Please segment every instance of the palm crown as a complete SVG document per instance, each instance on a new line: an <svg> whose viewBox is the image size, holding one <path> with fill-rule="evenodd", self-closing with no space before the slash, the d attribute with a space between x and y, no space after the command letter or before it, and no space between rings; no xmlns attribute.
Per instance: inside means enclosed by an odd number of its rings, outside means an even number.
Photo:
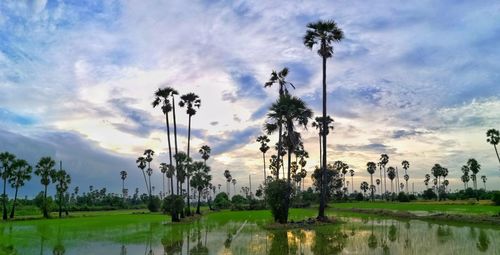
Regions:
<svg viewBox="0 0 500 255"><path fill-rule="evenodd" d="M50 182L50 177L54 175L55 171L54 167L55 165L55 161L49 157L42 157L38 163L37 162L35 173L38 177L39 175L41 179L40 181L42 185L48 185Z"/></svg>
<svg viewBox="0 0 500 255"><path fill-rule="evenodd" d="M373 162L368 162L367 165L367 170L369 174L374 174L376 170L376 164Z"/></svg>
<svg viewBox="0 0 500 255"><path fill-rule="evenodd" d="M323 57L328 58L332 57L334 50L332 44L336 42L340 42L344 37L343 31L337 26L336 22L332 20L326 21L319 21L315 23L311 23L307 25L307 30L303 40L304 45L311 50L316 44L319 44L318 54Z"/></svg>
<svg viewBox="0 0 500 255"><path fill-rule="evenodd" d="M188 93L186 94L181 96L181 101L179 102L179 106L182 107L187 106L186 113L190 116L197 114L195 108L200 108L201 104L201 99L200 101L199 96L193 93Z"/></svg>
<svg viewBox="0 0 500 255"><path fill-rule="evenodd" d="M489 129L486 134L488 138L487 137L487 142L493 145L498 145L500 141L500 132L498 130L494 129Z"/></svg>
<svg viewBox="0 0 500 255"><path fill-rule="evenodd" d="M264 87L270 87L274 84L278 84L279 86L279 95L288 94L288 92L287 85L291 86L294 90L295 89L294 85L286 80L286 76L288 75L288 68L284 67L281 71L277 72L273 70L270 77L269 81L265 83Z"/></svg>
<svg viewBox="0 0 500 255"><path fill-rule="evenodd" d="M211 149L208 145L204 145L200 148L199 152L201 155L202 159L206 160L205 161L209 159L211 151Z"/></svg>

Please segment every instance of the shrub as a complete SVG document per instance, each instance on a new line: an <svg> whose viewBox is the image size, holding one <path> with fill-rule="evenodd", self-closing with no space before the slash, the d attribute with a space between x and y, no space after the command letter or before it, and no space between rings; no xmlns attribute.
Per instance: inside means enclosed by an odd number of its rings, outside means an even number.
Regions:
<svg viewBox="0 0 500 255"><path fill-rule="evenodd" d="M500 191L498 191L494 193L492 199L492 200L496 206L500 206Z"/></svg>
<svg viewBox="0 0 500 255"><path fill-rule="evenodd" d="M410 200L408 196L403 192L401 192L398 194L398 198L397 198L399 202L409 202Z"/></svg>
<svg viewBox="0 0 500 255"><path fill-rule="evenodd" d="M414 201L418 199L417 198L414 194L410 194L408 197L410 201Z"/></svg>
<svg viewBox="0 0 500 255"><path fill-rule="evenodd" d="M266 185L265 192L266 200L271 209L271 211L275 221L283 224L287 222L288 216L288 210L286 202L286 197L288 194L288 183L284 180L272 180Z"/></svg>
<svg viewBox="0 0 500 255"><path fill-rule="evenodd" d="M152 212L158 212L160 210L161 204L161 200L156 196L152 196L150 200L148 202L147 206L149 211Z"/></svg>
<svg viewBox="0 0 500 255"><path fill-rule="evenodd" d="M437 199L437 195L436 194L433 190L429 188L430 189L425 190L422 195L423 198L428 200Z"/></svg>
<svg viewBox="0 0 500 255"><path fill-rule="evenodd" d="M362 193L357 193L355 199L358 201L363 201L364 199L364 197Z"/></svg>
<svg viewBox="0 0 500 255"><path fill-rule="evenodd" d="M239 195L236 195L232 197L231 202L232 206L232 210L245 210L245 205L247 201L243 196Z"/></svg>
<svg viewBox="0 0 500 255"><path fill-rule="evenodd" d="M177 222L175 221L179 221L179 215L182 211L184 207L184 200L182 196L176 195L171 195L164 198L162 206L162 211L165 213L169 213L172 217L172 221Z"/></svg>
<svg viewBox="0 0 500 255"><path fill-rule="evenodd" d="M214 200L215 207L218 209L225 209L229 208L230 204L230 202L228 196L225 192L220 192L222 193L217 194Z"/></svg>

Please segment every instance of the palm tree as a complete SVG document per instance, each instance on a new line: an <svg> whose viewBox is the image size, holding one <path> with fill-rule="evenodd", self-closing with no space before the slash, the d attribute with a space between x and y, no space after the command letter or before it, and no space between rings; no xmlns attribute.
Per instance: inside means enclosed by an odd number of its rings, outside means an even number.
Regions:
<svg viewBox="0 0 500 255"><path fill-rule="evenodd" d="M167 165L166 175L170 180L170 194L172 195L174 194L173 179L173 178L175 174L175 167L174 169L173 165Z"/></svg>
<svg viewBox="0 0 500 255"><path fill-rule="evenodd" d="M391 196L394 192L393 191L393 181L396 176L396 170L395 168L391 166L392 167L388 167L387 172L388 178L390 179L391 183Z"/></svg>
<svg viewBox="0 0 500 255"><path fill-rule="evenodd" d="M495 151L500 164L500 157L496 146L499 144L500 140L500 133L498 130L494 129L489 129L486 134L488 138L487 137L487 142L494 146Z"/></svg>
<svg viewBox="0 0 500 255"><path fill-rule="evenodd" d="M366 192L369 188L369 186L367 182L365 181L364 181L360 184L360 188L363 192L365 198L366 196Z"/></svg>
<svg viewBox="0 0 500 255"><path fill-rule="evenodd" d="M327 127L327 96L326 73L326 65L327 59L333 57L334 50L333 43L340 42L344 37L342 31L333 20L329 21L319 21L315 23L311 23L307 25L307 30L303 40L304 44L307 48L312 49L314 45L319 44L318 54L322 57L323 83L323 90L322 94L323 100L323 127ZM327 135L325 131L322 135L323 135L322 169L322 176L321 178L322 182L326 180L327 150L326 144L327 142ZM326 185L322 185L320 204L318 215L318 219L324 219L325 215L324 213L326 205Z"/></svg>
<svg viewBox="0 0 500 255"><path fill-rule="evenodd" d="M201 195L203 190L208 188L210 184L211 179L211 175L208 174L210 170L210 168L203 162L198 162L193 162L192 166L194 170L193 178L191 180L191 186L195 188L198 192L198 200L197 205L196 214L200 214Z"/></svg>
<svg viewBox="0 0 500 255"><path fill-rule="evenodd" d="M381 154L380 160L379 162L380 170L381 172L383 167L384 171L383 178L384 182L384 197L387 192L386 177L386 168L385 168L389 161L389 156L386 154ZM382 175L382 172L381 173Z"/></svg>
<svg viewBox="0 0 500 255"><path fill-rule="evenodd" d="M170 133L169 112L172 111L172 105L169 98L171 96L173 97L172 93L175 91L173 88L167 87L165 88L159 88L155 93L155 99L152 103L153 108L154 108L159 105L162 104L162 108L161 106L162 111L165 116L165 120L167 131L167 136L169 155L169 162L171 166L173 164L172 155L171 141L170 137ZM164 182L165 172L161 172L164 174L162 175L163 181L163 192L165 195L165 186ZM173 181L171 178L171 186L173 186Z"/></svg>
<svg viewBox="0 0 500 255"><path fill-rule="evenodd" d="M381 180L380 179L376 179L376 183L377 187L381 184ZM380 193L382 197L382 192L380 187Z"/></svg>
<svg viewBox="0 0 500 255"><path fill-rule="evenodd" d="M264 87L270 87L276 84L279 86L279 98L283 97L286 93L288 96L288 91L287 86L289 86L295 89L295 88L292 83L286 81L286 77L288 74L288 68L284 67L280 72L272 71L271 76L268 82L265 83ZM282 122L281 120L277 122L278 128L278 154L277 152L278 157L276 163L277 161L277 177L279 177L279 170L280 166L279 163L281 163L280 157L283 156L282 153L283 146L282 145Z"/></svg>
<svg viewBox="0 0 500 255"><path fill-rule="evenodd" d="M266 169L265 156L266 152L271 148L267 145L270 141L270 140L266 135L262 135L258 137L256 141L260 143L261 144L260 148L259 148L263 155L263 163L264 183L268 182L267 181Z"/></svg>
<svg viewBox="0 0 500 255"><path fill-rule="evenodd" d="M201 99L200 101L199 96L193 93L189 93L181 96L181 101L179 102L179 106L182 107L186 107L186 112L188 115L188 133L187 152L187 156L189 159L190 155L190 148L191 128L191 124L192 116L196 114L196 109L194 108L200 108L201 104ZM191 214L190 209L190 197L188 194L187 199L188 216L192 215ZM189 174L187 177L187 190L189 194L190 187Z"/></svg>
<svg viewBox="0 0 500 255"><path fill-rule="evenodd" d="M16 159L12 167L13 172L9 179L9 183L11 184L11 187L15 189L14 202L13 200L12 209L10 215L10 219L14 218L15 211L15 207L17 202L18 188L24 186L25 182L30 180L31 178L32 167L30 166L26 160L18 159Z"/></svg>
<svg viewBox="0 0 500 255"><path fill-rule="evenodd" d="M165 177L169 169L169 165L166 163L162 162L159 167L161 174L162 172L163 189L163 193L165 196L165 181L164 183ZM168 186L168 182L167 185ZM168 189L168 187L166 188Z"/></svg>
<svg viewBox="0 0 500 255"><path fill-rule="evenodd" d="M125 193L124 182L127 177L127 173L126 171L122 171L121 170L120 175L122 182L122 193L124 200L125 198Z"/></svg>
<svg viewBox="0 0 500 255"><path fill-rule="evenodd" d="M172 107L173 118L174 130L174 138L175 154L173 155L177 155L178 153L177 133L176 116L176 110L175 112L176 107L175 100L175 96L179 94L175 89L171 88L170 87L171 93L170 92L172 103L171 102ZM180 190L179 185L179 181L177 176L176 182L177 186L177 195L179 195ZM174 156L175 164L175 170L176 170L178 166L178 162L176 158ZM171 184L173 184L173 180L172 178L171 180ZM173 174L172 177L173 178Z"/></svg>
<svg viewBox="0 0 500 255"><path fill-rule="evenodd" d="M7 202L8 198L6 192L7 180L12 176L13 172L14 165L16 160L14 155L8 152L4 152L0 154L0 160L2 164L2 171L0 171L0 177L2 178L3 182L2 206L3 208L3 220L7 220Z"/></svg>
<svg viewBox="0 0 500 255"><path fill-rule="evenodd" d="M228 197L229 197L230 191L230 185L229 185L231 181L232 177L229 170L225 170L223 175L226 179L227 185L226 185Z"/></svg>
<svg viewBox="0 0 500 255"><path fill-rule="evenodd" d="M40 181L41 183L44 187L44 191L43 212L43 216L46 218L50 217L49 216L48 212L47 195L47 188L50 183L50 179L55 175L56 171L54 168L55 164L55 161L49 157L42 157L39 161L36 166L35 174L41 178Z"/></svg>
<svg viewBox="0 0 500 255"><path fill-rule="evenodd" d="M441 176L443 176L445 171L445 167L444 169L440 164L436 164L432 167L431 171L432 175L438 180L434 183L437 183L437 188L438 200L440 200L440 194L439 196L440 190L440 180ZM447 169L446 170L447 172Z"/></svg>
<svg viewBox="0 0 500 255"><path fill-rule="evenodd" d="M474 188L477 192L477 182L476 177L481 168L481 165L473 158L472 158L467 161L467 163L468 167L472 173L472 177Z"/></svg>
<svg viewBox="0 0 500 255"><path fill-rule="evenodd" d="M424 183L426 187L427 190L428 188L428 186L430 179L431 176L428 174L425 175Z"/></svg>
<svg viewBox="0 0 500 255"><path fill-rule="evenodd" d="M61 219L62 215L62 207L64 198L64 194L67 190L69 185L71 182L71 177L67 174L65 170L61 169L57 171L53 177L52 181L53 183L57 183L56 186L56 190L58 195L59 205L59 216Z"/></svg>
<svg viewBox="0 0 500 255"><path fill-rule="evenodd" d="M486 185L487 177L484 175L482 175L481 178L483 182L484 186L484 190L486 191Z"/></svg>
<svg viewBox="0 0 500 255"><path fill-rule="evenodd" d="M368 162L367 165L367 171L370 175L371 183L370 181L370 186L373 186L373 174L375 173L376 169L376 164L373 162ZM372 202L374 199L374 193L372 188L371 190L371 196Z"/></svg>
<svg viewBox="0 0 500 255"><path fill-rule="evenodd" d="M178 153L174 155L175 160L177 163L176 173L177 179L180 185L178 185L178 194L182 195L183 191L182 190L182 184L184 183L189 171L189 166L192 160L185 152L178 152ZM187 190L188 194L189 196L189 190Z"/></svg>
<svg viewBox="0 0 500 255"><path fill-rule="evenodd" d="M153 172L151 165L150 165L153 159L153 156L155 152L151 149L146 149L143 154L145 156L145 161L146 161L148 165L148 169L146 171L149 181L149 193L150 199L152 199L152 195L151 176Z"/></svg>
<svg viewBox="0 0 500 255"><path fill-rule="evenodd" d="M470 179L469 176L464 174L464 175L461 176L461 180L464 184L464 192L467 188L467 184Z"/></svg>
<svg viewBox="0 0 500 255"><path fill-rule="evenodd" d="M238 181L234 178L233 177L231 181L233 185L234 196L235 194L236 196L236 190L235 186L237 182Z"/></svg>
<svg viewBox="0 0 500 255"><path fill-rule="evenodd" d="M206 165L206 161L209 159L211 151L211 148L207 145L203 145L199 150L200 155L201 153L201 157L204 161L205 166Z"/></svg>
<svg viewBox="0 0 500 255"><path fill-rule="evenodd" d="M470 170L468 166L469 165L463 165L461 169L463 173L463 174L462 178L461 178L464 183L464 190L467 189L468 185L469 180L470 182L469 174Z"/></svg>
<svg viewBox="0 0 500 255"><path fill-rule="evenodd" d="M146 185L146 189L149 195L150 195L150 189L146 178L146 174L144 170L146 168L147 162L146 158L141 156L136 159L137 167L142 171L144 179Z"/></svg>
<svg viewBox="0 0 500 255"><path fill-rule="evenodd" d="M407 160L403 160L405 161L402 161L402 166L405 171L404 178L404 179L406 183L406 193L408 193L408 184L409 176L407 172L408 168L409 168L410 164Z"/></svg>
<svg viewBox="0 0 500 255"><path fill-rule="evenodd" d="M354 187L353 183L354 185L353 178L353 177L355 173L354 169L353 169L349 170L349 171L351 178L351 182L352 192L354 192L353 185Z"/></svg>
<svg viewBox="0 0 500 255"><path fill-rule="evenodd" d="M321 142L323 131L322 124L323 126L323 118L321 117L315 117L314 123L313 121L311 126L317 129L318 129L319 138L319 142L320 150L319 149L320 157L320 166L321 168L322 160L322 142ZM327 121L326 119L327 124L326 135L328 135L330 130L334 131L334 127L332 123L335 121L329 116L327 116Z"/></svg>

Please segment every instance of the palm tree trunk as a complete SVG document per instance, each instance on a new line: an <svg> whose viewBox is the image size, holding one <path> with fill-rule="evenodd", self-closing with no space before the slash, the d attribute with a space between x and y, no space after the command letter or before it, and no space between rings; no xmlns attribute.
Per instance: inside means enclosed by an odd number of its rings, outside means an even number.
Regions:
<svg viewBox="0 0 500 255"><path fill-rule="evenodd" d="M321 192L320 203L318 215L318 219L325 219L326 195L326 189L327 185L325 184L326 180L327 155L326 145L327 141L326 131L322 133L323 141L322 148L323 152L322 157L322 161ZM323 89L322 93L323 99L323 117L322 121L323 121L322 125L324 129L328 128L326 119L327 113L327 104L326 81L326 56L322 56L322 71ZM321 47L325 47L325 43L323 40Z"/></svg>
<svg viewBox="0 0 500 255"><path fill-rule="evenodd" d="M382 198L382 191L383 187L382 180L383 180L382 175L382 168L379 164L380 179L380 186L379 191L380 189L381 200Z"/></svg>
<svg viewBox="0 0 500 255"><path fill-rule="evenodd" d="M5 177L4 181L3 190L2 200L3 212L3 220L7 220L7 202L6 187L6 183L7 179ZM5 169L4 169L5 171L7 170Z"/></svg>
<svg viewBox="0 0 500 255"><path fill-rule="evenodd" d="M373 202L374 200L374 194L372 186L373 188L373 174L369 174L371 175L371 187L370 185L371 193L371 198Z"/></svg>
<svg viewBox="0 0 500 255"><path fill-rule="evenodd" d="M386 178L387 180L386 175L387 177L386 171L385 164L383 168L384 170L384 177L383 175L384 179L384 197L386 197L387 191Z"/></svg>
<svg viewBox="0 0 500 255"><path fill-rule="evenodd" d="M318 138L319 136L319 144L320 148L319 153L320 159L319 161L320 169L323 169L321 168L322 166L322 141L321 143L322 138L321 133L321 128L320 131Z"/></svg>
<svg viewBox="0 0 500 255"><path fill-rule="evenodd" d="M47 206L47 185L43 185L45 186L44 189L44 201L43 210L44 218L48 218L49 217L47 209L48 209Z"/></svg>
<svg viewBox="0 0 500 255"><path fill-rule="evenodd" d="M396 177L397 181L396 188L396 192L398 193L400 192L399 183L400 183L399 180L398 167L396 167Z"/></svg>
<svg viewBox="0 0 500 255"><path fill-rule="evenodd" d="M188 216L192 215L191 214L190 207L190 191L189 193L190 188L190 184L189 175L187 175L187 204ZM189 115L188 126L188 135L187 152L187 156L189 159L190 153L190 147L191 123L191 119L192 115Z"/></svg>
<svg viewBox="0 0 500 255"><path fill-rule="evenodd" d="M500 164L500 158L496 145L494 145L494 147L497 157L499 161Z"/></svg>
<svg viewBox="0 0 500 255"><path fill-rule="evenodd" d="M200 211L200 206L201 200L200 202L201 195L201 191L198 191L198 198L197 205L196 214L201 214Z"/></svg>
<svg viewBox="0 0 500 255"><path fill-rule="evenodd" d="M18 190L18 186L16 186L14 199L11 212L10 215L10 219L13 219L14 217L15 208L17 200Z"/></svg>
<svg viewBox="0 0 500 255"><path fill-rule="evenodd" d="M172 94L172 107L173 115L174 133L174 138L175 154L178 154L178 150L177 135L176 119L175 104L175 98ZM179 195L179 182L177 179L177 195ZM178 166L178 161L179 160L175 159L175 166L176 170ZM173 179L173 176L172 177ZM173 182L172 183L173 185Z"/></svg>
<svg viewBox="0 0 500 255"><path fill-rule="evenodd" d="M280 120L279 122L279 130L278 147L277 160L276 175L276 179L279 179L280 164L281 162L280 157L281 159L282 141L282 125Z"/></svg>
<svg viewBox="0 0 500 255"><path fill-rule="evenodd" d="M267 182L266 169L265 153L263 153L263 163L264 169L263 167L264 177L264 183L265 183Z"/></svg>
<svg viewBox="0 0 500 255"><path fill-rule="evenodd" d="M353 176L351 176L351 191L353 194L354 191L354 187L353 189L354 185L353 180Z"/></svg>

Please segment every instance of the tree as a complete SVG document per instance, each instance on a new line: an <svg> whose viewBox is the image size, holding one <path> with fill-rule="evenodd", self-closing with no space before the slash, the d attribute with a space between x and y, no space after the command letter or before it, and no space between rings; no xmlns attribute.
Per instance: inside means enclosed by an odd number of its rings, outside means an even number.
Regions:
<svg viewBox="0 0 500 255"><path fill-rule="evenodd" d="M376 169L376 164L373 162L368 162L367 165L367 171L370 175L371 182L370 183L370 187L373 186L373 174L375 173ZM374 199L374 193L372 188L371 190L371 196L372 202Z"/></svg>
<svg viewBox="0 0 500 255"><path fill-rule="evenodd" d="M228 197L230 194L230 186L229 184L231 183L232 177L229 170L225 170L224 173L224 177L226 178L227 186L226 184L227 192Z"/></svg>
<svg viewBox="0 0 500 255"><path fill-rule="evenodd" d="M211 179L212 179L211 175L209 175L210 169L204 162L198 162L200 161L192 163L192 167L194 168L194 172L193 177L190 181L191 181L191 186L195 188L198 192L198 200L197 205L196 214L201 214L200 210L201 198L201 193L206 189L209 187Z"/></svg>
<svg viewBox="0 0 500 255"><path fill-rule="evenodd" d="M484 175L482 175L481 178L483 182L484 186L484 190L486 191L486 185L487 177Z"/></svg>
<svg viewBox="0 0 500 255"><path fill-rule="evenodd" d="M232 178L231 183L232 181L233 187L234 195L236 195L236 186L237 180L234 178Z"/></svg>
<svg viewBox="0 0 500 255"><path fill-rule="evenodd" d="M148 194L150 194L150 189L146 178L146 174L144 169L146 168L147 162L146 158L141 156L136 159L137 167L142 170L141 171L143 174L144 179L146 187Z"/></svg>
<svg viewBox="0 0 500 255"><path fill-rule="evenodd" d="M464 175L461 176L461 180L464 184L464 192L467 188L467 184L470 178L469 177L469 176L464 174Z"/></svg>
<svg viewBox="0 0 500 255"><path fill-rule="evenodd" d="M183 187L182 186L186 180L186 178L189 174L190 162L191 164L192 160L190 157L189 158L185 152L178 152L178 153L174 155L175 159L177 163L177 173L176 171L177 178L180 184L179 186ZM181 188L180 193L181 196L183 193ZM185 191L188 192L188 197L189 195L189 189Z"/></svg>
<svg viewBox="0 0 500 255"><path fill-rule="evenodd" d="M334 194L339 192L342 187L343 183L340 177L339 169L332 164L327 164L327 177L323 183L321 179L323 171L317 165L311 176L313 183L313 185L317 191L321 191L323 189L322 184L326 185L325 190L327 191L326 195L327 201L334 196Z"/></svg>
<svg viewBox="0 0 500 255"><path fill-rule="evenodd" d="M266 135L262 135L258 137L256 141L260 143L260 148L258 149L262 152L263 158L263 166L264 180L264 184L267 180L266 169L265 156L266 152L271 148L267 145L270 141L270 140Z"/></svg>
<svg viewBox="0 0 500 255"><path fill-rule="evenodd" d="M323 132L323 117L315 117L314 123L313 121L311 126L317 129L318 129L319 138L319 142L320 150L319 149L320 157L320 166L321 168L322 160L322 141L321 143ZM326 134L327 135L328 135L330 130L334 131L334 127L332 123L335 121L329 116L328 115L326 121L327 125L327 129L325 130Z"/></svg>
<svg viewBox="0 0 500 255"><path fill-rule="evenodd" d="M461 179L464 183L464 190L467 189L468 185L469 180L470 182L469 173L470 169L469 169L468 165L463 165L461 169L463 173L462 177L461 178Z"/></svg>
<svg viewBox="0 0 500 255"><path fill-rule="evenodd" d="M160 171L162 174L163 193L165 196L165 176L166 176L169 169L169 165L166 163L162 162L159 167ZM171 178L173 176L171 176L167 178ZM170 183L173 185L173 182ZM168 184L167 185L168 187Z"/></svg>
<svg viewBox="0 0 500 255"><path fill-rule="evenodd" d="M387 170L388 179L389 178L391 182L391 197L393 193L394 193L393 188L393 181L396 176L396 170L395 168L391 166L391 168L390 166Z"/></svg>
<svg viewBox="0 0 500 255"><path fill-rule="evenodd" d="M151 167L151 163L153 159L153 156L155 152L151 149L146 149L143 154L145 157L145 161L147 162L148 168L146 171L149 181L149 194L151 200L152 198L152 193L151 176L153 172L153 171Z"/></svg>
<svg viewBox="0 0 500 255"><path fill-rule="evenodd" d="M179 106L182 107L186 107L186 112L188 116L188 132L187 153L187 157L190 157L190 147L191 129L192 115L193 117L196 113L196 109L194 108L200 108L201 104L201 99L200 101L199 96L193 93L188 93L181 96L181 101L179 102ZM188 216L191 215L190 206L190 197L188 194L187 199L187 208ZM190 186L189 176L188 174L187 179L187 192L189 193Z"/></svg>
<svg viewBox="0 0 500 255"><path fill-rule="evenodd" d="M402 166L405 171L404 178L404 179L406 183L406 193L408 193L408 184L409 176L407 172L409 167L410 167L410 163L406 160L402 161Z"/></svg>
<svg viewBox="0 0 500 255"><path fill-rule="evenodd" d="M354 187L353 177L355 173L354 169L353 169L349 170L349 171L351 178L352 192L354 192L353 186Z"/></svg>
<svg viewBox="0 0 500 255"><path fill-rule="evenodd" d="M385 196L387 192L386 179L386 168L385 168L389 161L389 156L386 154L381 154L381 156L379 162L380 170L381 172L383 167L384 171L383 178L384 181L384 185L383 183L384 189L384 196ZM381 173L381 180L382 178L382 172Z"/></svg>
<svg viewBox="0 0 500 255"><path fill-rule="evenodd" d="M178 92L174 89L170 88L171 90L171 94L170 92L172 103L171 102L172 108L173 117L174 131L174 138L175 154L173 155L177 155L178 153L177 134L176 115L176 110L175 112L176 107L175 100L175 95L178 95ZM177 176L176 183L177 191L177 195L181 194L180 193L180 189L179 180ZM178 163L177 159L174 156L175 162L175 169L172 170L172 172L177 171ZM171 181L172 187L173 185L173 180L172 178ZM172 173L172 177L173 179L173 174ZM172 194L173 192L173 188L172 189Z"/></svg>
<svg viewBox="0 0 500 255"><path fill-rule="evenodd" d="M369 184L365 181L363 181L360 185L360 189L363 191L364 197L366 196L366 192L369 188Z"/></svg>
<svg viewBox="0 0 500 255"><path fill-rule="evenodd" d="M292 83L286 81L286 77L288 74L288 68L284 67L280 72L272 71L269 81L265 83L264 87L270 87L276 84L279 86L279 98L283 97L285 94L288 95L288 91L287 86L289 86L295 89ZM280 165L279 165L282 161L279 157L283 156L282 151L283 148L282 143L282 120L278 120L277 124L278 130L278 139L277 152L278 150L277 157L277 173L277 178L279 178L279 171Z"/></svg>
<svg viewBox="0 0 500 255"><path fill-rule="evenodd" d="M320 21L308 24L306 33L303 39L304 44L308 49L313 49L314 45L320 44L317 52L322 58L322 67L323 93L322 91L323 103L322 107L323 113L323 127L327 127L327 96L326 73L326 65L327 59L333 57L334 49L333 44L341 41L344 37L343 32L333 20L327 21ZM325 166L327 165L327 135L325 131L323 134L322 163L323 168L322 180L326 179L326 170ZM325 190L322 190L318 215L318 219L324 219L325 217L326 197Z"/></svg>
<svg viewBox="0 0 500 255"><path fill-rule="evenodd" d="M474 188L477 192L477 178L476 180L477 175L481 168L481 165L473 158L472 158L467 161L467 165L470 170L472 173L472 177Z"/></svg>
<svg viewBox="0 0 500 255"><path fill-rule="evenodd" d="M48 212L47 193L47 188L50 183L52 177L55 175L56 171L54 168L55 164L55 161L49 157L42 157L39 161L36 166L35 174L40 177L40 181L41 183L44 187L44 196L42 208L44 218L48 218L49 216Z"/></svg>
<svg viewBox="0 0 500 255"><path fill-rule="evenodd" d="M69 174L67 174L65 170L61 169L57 171L53 177L52 182L57 184L56 185L56 189L58 196L59 212L59 216L61 219L62 215L62 208L64 201L64 194L68 189L68 187L71 182L71 178Z"/></svg>
<svg viewBox="0 0 500 255"><path fill-rule="evenodd" d="M169 98L172 97L173 99L173 92L178 93L174 89L170 87L160 88L155 92L155 99L152 103L153 108L161 104L162 113L165 115L165 122L167 130L167 136L169 156L169 164L171 165L173 164L172 157L172 152L170 134L169 112L171 112L173 108ZM173 194L173 178L170 179L171 185L171 191ZM165 189L164 180L163 181L163 192L165 195ZM164 179L165 175L165 172L162 172L162 178Z"/></svg>
<svg viewBox="0 0 500 255"><path fill-rule="evenodd" d="M376 179L376 184L378 188L378 186L381 184L381 180L380 179ZM382 189L380 188L380 190ZM382 193L380 192L380 193ZM382 194L381 195L382 195Z"/></svg>
<svg viewBox="0 0 500 255"><path fill-rule="evenodd" d="M425 175L424 183L426 187L426 189L428 189L428 185L430 180L430 175L428 174Z"/></svg>
<svg viewBox="0 0 500 255"><path fill-rule="evenodd" d="M201 157L204 161L205 166L206 165L206 161L209 159L211 151L211 148L207 145L203 145L199 150L200 155L201 153Z"/></svg>
<svg viewBox="0 0 500 255"><path fill-rule="evenodd" d="M15 155L12 154L8 152L4 152L0 154L0 160L2 164L2 171L0 171L0 176L3 181L2 208L3 206L3 220L7 220L7 204L8 198L6 192L7 180L11 177L13 173L14 163L16 162Z"/></svg>
<svg viewBox="0 0 500 255"><path fill-rule="evenodd" d="M9 178L9 182L11 185L11 187L15 189L14 202L13 200L12 209L10 215L10 219L14 218L15 211L15 207L17 202L18 189L26 184L25 183L25 182L30 180L31 178L32 167L30 166L26 160L21 159L17 159L13 164L12 169L12 174Z"/></svg>
<svg viewBox="0 0 500 255"><path fill-rule="evenodd" d="M122 192L123 198L125 201L125 191L124 182L127 177L127 173L126 171L122 171L121 170L120 175L122 182Z"/></svg>
<svg viewBox="0 0 500 255"><path fill-rule="evenodd" d="M495 152L497 156L499 162L500 164L500 157L496 146L499 144L500 140L500 133L498 130L494 129L489 129L486 134L487 138L487 142L494 146Z"/></svg>

